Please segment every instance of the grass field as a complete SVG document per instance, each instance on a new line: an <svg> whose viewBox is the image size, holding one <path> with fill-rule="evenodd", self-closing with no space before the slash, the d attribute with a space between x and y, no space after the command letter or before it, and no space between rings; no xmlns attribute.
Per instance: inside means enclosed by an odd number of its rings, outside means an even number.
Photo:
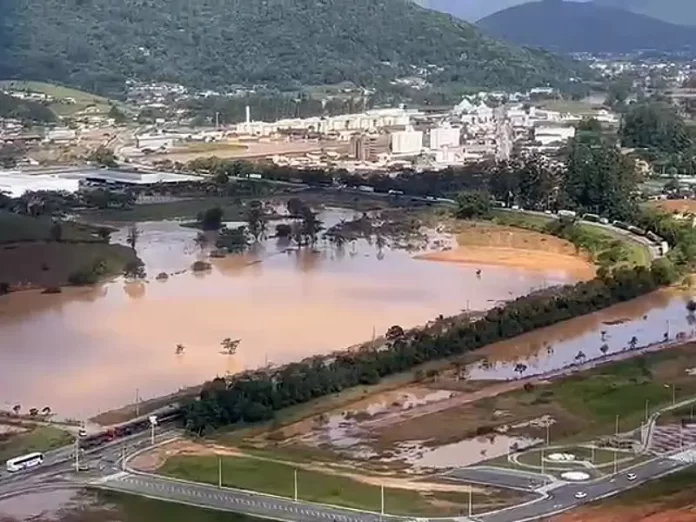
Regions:
<svg viewBox="0 0 696 522"><path fill-rule="evenodd" d="M74 439L72 435L64 431L54 427L48 426L39 426L27 432L16 434L12 434L5 437L0 434L0 461L4 461L10 458L32 452L37 451L43 452L70 444Z"/></svg>
<svg viewBox="0 0 696 522"><path fill-rule="evenodd" d="M96 210L85 211L80 215L83 220L96 223L112 223L146 221L153 221L169 219L178 219L191 220L195 219L198 213L213 207L219 206L224 212L223 220L230 221L246 220L246 209L239 197L208 197L206 198L194 198L162 203L139 204L130 209L122 210L118 209Z"/></svg>
<svg viewBox="0 0 696 522"><path fill-rule="evenodd" d="M53 223L50 218L36 218L0 210L0 244L34 241L43 241L51 239L51 230ZM69 222L62 223L62 233L64 241L96 242L100 240L94 233L94 229L92 227Z"/></svg>
<svg viewBox="0 0 696 522"><path fill-rule="evenodd" d="M346 477L301 469L297 471L298 498L302 500L368 510L379 512L381 504L380 486L368 484ZM294 476L296 468L289 464L245 457L224 457L222 461L222 481L225 486L252 490L290 498L294 497ZM468 500L468 494L453 492L423 492L393 488L384 488L385 512L392 514L419 515L443 515L459 513ZM159 471L165 474L188 480L218 484L218 458L214 456L179 456L170 458Z"/></svg>
<svg viewBox="0 0 696 522"><path fill-rule="evenodd" d="M106 98L80 90L42 82L26 81L5 80L0 82L0 87L4 88L20 90L27 90L42 93L53 97L57 101L48 105L58 116L69 116L91 107L94 113L104 114L109 112L112 102ZM68 98L72 98L76 102L71 104L64 101Z"/></svg>

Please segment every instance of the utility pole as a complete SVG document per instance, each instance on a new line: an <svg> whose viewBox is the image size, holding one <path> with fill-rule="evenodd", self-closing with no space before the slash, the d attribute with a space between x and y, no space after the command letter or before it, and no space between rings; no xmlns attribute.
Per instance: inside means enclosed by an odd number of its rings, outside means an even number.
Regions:
<svg viewBox="0 0 696 522"><path fill-rule="evenodd" d="M473 514L472 489L471 485L468 493L468 518L471 519Z"/></svg>
<svg viewBox="0 0 696 522"><path fill-rule="evenodd" d="M80 446L79 442L80 440L79 433L75 441L75 471L79 473L79 458Z"/></svg>
<svg viewBox="0 0 696 522"><path fill-rule="evenodd" d="M297 469L295 469L294 472L294 501L298 503L298 478Z"/></svg>
<svg viewBox="0 0 696 522"><path fill-rule="evenodd" d="M221 490L222 486L222 458L218 456L218 486Z"/></svg>
<svg viewBox="0 0 696 522"><path fill-rule="evenodd" d="M550 443L550 418L546 423L546 446L549 447Z"/></svg>
<svg viewBox="0 0 696 522"><path fill-rule="evenodd" d="M595 459L595 449L594 443L591 447L591 462L594 463Z"/></svg>
<svg viewBox="0 0 696 522"><path fill-rule="evenodd" d="M619 416L617 413L615 421L615 435L618 436L619 432Z"/></svg>
<svg viewBox="0 0 696 522"><path fill-rule="evenodd" d="M544 473L544 458L545 460L544 453L544 449L542 446L541 453L541 473L545 485L546 481Z"/></svg>
<svg viewBox="0 0 696 522"><path fill-rule="evenodd" d="M140 410L139 409L139 400L140 402L139 395L139 388L136 388L136 395L135 399L136 403L136 417L140 416L139 415Z"/></svg>

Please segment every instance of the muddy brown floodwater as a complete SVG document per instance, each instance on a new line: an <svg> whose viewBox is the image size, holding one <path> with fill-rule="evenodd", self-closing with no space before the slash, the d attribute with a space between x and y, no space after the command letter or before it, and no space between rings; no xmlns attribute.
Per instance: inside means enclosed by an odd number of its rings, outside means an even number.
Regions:
<svg viewBox="0 0 696 522"><path fill-rule="evenodd" d="M439 314L454 314L467 307L480 310L544 285L570 281L573 276L564 272L542 273L503 267L484 267L480 278L475 275L479 265L460 265L412 259L412 253L386 249L378 256L377 248L363 241L346 246L342 254L320 242L317 252L283 252L283 247L270 239L258 254L211 260L213 269L201 275L187 271L192 262L205 256L195 244L196 231L171 222L141 223L137 251L147 266L148 282L127 284L120 280L89 289L69 289L59 295L42 295L32 291L0 297L0 408L7 409L18 403L24 408L50 406L57 416L82 419L134 401L137 393L142 400L163 395L220 375L270 363L279 364L343 348L382 334L392 324L407 326L421 324ZM236 356L221 355L220 343L224 338L241 339ZM353 212L329 210L320 215L327 225L352 216ZM165 282L154 279L161 271L171 275ZM114 239L123 241L126 232L122 230ZM184 346L183 354L175 354L178 343Z"/></svg>

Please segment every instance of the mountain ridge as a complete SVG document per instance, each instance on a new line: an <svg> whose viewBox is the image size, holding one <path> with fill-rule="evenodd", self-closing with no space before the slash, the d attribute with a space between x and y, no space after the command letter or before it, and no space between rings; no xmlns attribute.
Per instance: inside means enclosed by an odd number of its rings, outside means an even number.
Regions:
<svg viewBox="0 0 696 522"><path fill-rule="evenodd" d="M641 50L675 51L687 48L696 49L696 28L680 26L614 7L605 7L593 2L570 2L559 0L541 0L518 5L493 14L479 21L477 25L492 36L521 45L538 47L557 52L627 52Z"/></svg>
<svg viewBox="0 0 696 522"><path fill-rule="evenodd" d="M594 0L595 3L602 6L619 8L675 24L687 26L696 27L696 1L692 0Z"/></svg>
<svg viewBox="0 0 696 522"><path fill-rule="evenodd" d="M368 86L435 65L431 80L438 83L461 82L478 87L498 87L514 84L522 88L537 84L558 83L571 76L586 74L584 67L551 54L507 45L485 36L478 28L443 14L424 9L406 0L308 0L252 2L245 0L159 0L0 0L3 5L0 16L0 78L50 81L77 86L95 92L108 92L126 79L160 80L207 88L233 84L258 84L292 87L302 84L332 84L347 80Z"/></svg>

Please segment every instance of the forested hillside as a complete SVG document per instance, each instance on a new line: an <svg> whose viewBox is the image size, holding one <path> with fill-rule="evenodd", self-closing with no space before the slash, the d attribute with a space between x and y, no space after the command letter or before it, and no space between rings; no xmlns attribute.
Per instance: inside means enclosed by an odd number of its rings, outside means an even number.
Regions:
<svg viewBox="0 0 696 522"><path fill-rule="evenodd" d="M302 85L331 84L345 80L370 85L417 72L412 66L427 69L433 83L457 82L475 87L497 87L509 85L521 88L547 83L557 84L586 71L576 63L548 54L509 46L483 36L477 28L441 13L426 10L407 0L194 0L1 0L0 19L0 77L52 81L78 86L94 92L115 92L127 78L169 80L200 87L213 87L234 84L263 84L287 88Z"/></svg>
<svg viewBox="0 0 696 522"><path fill-rule="evenodd" d="M643 15L611 7L604 7L591 2L587 3L555 0L542 0L509 8L489 16L478 22L479 26L489 34L517 44L539 47L558 52L628 52L638 50L655 50L672 51L690 48L696 50L696 29L672 24Z"/></svg>

